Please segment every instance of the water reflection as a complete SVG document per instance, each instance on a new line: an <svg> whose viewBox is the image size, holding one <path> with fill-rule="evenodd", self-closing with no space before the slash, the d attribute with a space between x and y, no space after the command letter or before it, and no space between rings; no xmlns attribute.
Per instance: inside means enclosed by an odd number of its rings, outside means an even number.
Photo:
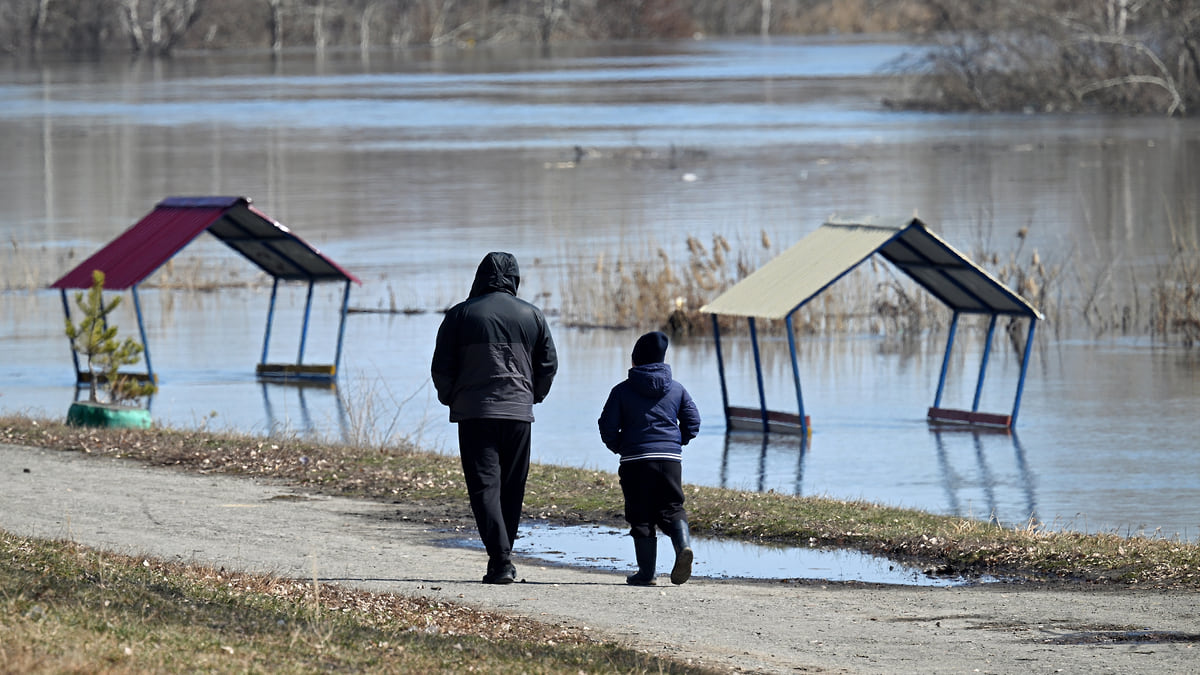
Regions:
<svg viewBox="0 0 1200 675"><path fill-rule="evenodd" d="M316 423L309 409L308 398L310 394L317 394L318 398L328 398L333 400L324 402L319 405L326 407L331 403L333 407L333 416L337 424L338 434L335 438L345 444L352 443L352 432L345 403L335 383L299 381L289 382L277 382L260 379L263 404L268 428L271 434L297 433L306 437L320 437L331 438L330 431L325 425ZM277 415L272 403L271 390L288 395L294 392L301 425L299 429L293 428L294 418L291 414Z"/></svg>
<svg viewBox="0 0 1200 675"><path fill-rule="evenodd" d="M1017 471L1015 488L1025 497L1019 513L1010 515L1024 516L1027 521L1037 519L1037 506L1034 488L1034 479L1026 461L1025 452L1017 433L1000 430L992 431L936 426L931 429L935 444L936 456L943 475L944 487L950 513L966 517L984 517L991 523L1020 522L1020 517L1001 522L1004 509L997 497L996 489L1005 483L995 474L990 465L988 451L1004 450L1010 441ZM970 437L977 471L977 479L973 481L956 469L948 446L947 437ZM974 488L982 493L986 514L974 513L972 507L967 507L959 495ZM962 448L962 443L956 443L957 448Z"/></svg>
<svg viewBox="0 0 1200 675"><path fill-rule="evenodd" d="M890 560L853 551L758 545L742 542L692 537L694 555L693 578L801 579L925 586L955 586L973 582L960 577L937 576ZM626 531L604 526L558 526L540 522L524 523L514 550L518 556L535 558L555 564L628 572L634 566L632 543ZM675 555L669 538L661 535L658 539L658 570L661 577L669 570ZM483 548L476 537L450 540L453 545L474 548ZM667 584L667 579L659 578L659 584ZM989 577L980 581L996 581Z"/></svg>
<svg viewBox="0 0 1200 675"><path fill-rule="evenodd" d="M768 474L773 485L790 483L792 487L791 494L800 495L802 490L804 458L809 441L803 436L783 434L768 434L746 431L726 431L719 475L720 479L719 486L725 488L735 487L729 480L731 463L747 464L752 463L740 459L757 455L757 474L756 491L763 492L776 489L768 486ZM788 466L795 466L789 471ZM769 459L777 460L770 463ZM738 487L744 486L739 482Z"/></svg>

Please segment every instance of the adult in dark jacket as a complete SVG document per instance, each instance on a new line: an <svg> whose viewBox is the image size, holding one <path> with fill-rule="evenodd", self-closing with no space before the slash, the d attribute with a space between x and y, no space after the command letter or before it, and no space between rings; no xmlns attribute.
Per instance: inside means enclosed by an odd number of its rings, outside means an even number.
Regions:
<svg viewBox="0 0 1200 675"><path fill-rule="evenodd" d="M627 583L634 585L654 585L657 544L655 525L670 536L677 557L670 576L672 583L682 584L690 578L693 558L681 479L682 447L698 434L700 425L698 409L686 389L673 379L670 366L664 362L668 339L664 333L655 331L639 337L632 352L632 366L626 379L612 388L598 421L602 442L612 451L620 455L619 477L625 502L625 518L630 523L639 572L627 577Z"/></svg>
<svg viewBox="0 0 1200 675"><path fill-rule="evenodd" d="M448 310L438 331L430 372L440 402L449 407L449 420L458 424L460 455L472 511L489 560L484 583L512 583L517 577L511 560L512 546L517 535L530 459L531 424L534 420L533 406L546 398L557 370L556 350L545 317L536 306L516 297L520 276L517 261L511 253L490 252L480 262L468 299Z"/></svg>

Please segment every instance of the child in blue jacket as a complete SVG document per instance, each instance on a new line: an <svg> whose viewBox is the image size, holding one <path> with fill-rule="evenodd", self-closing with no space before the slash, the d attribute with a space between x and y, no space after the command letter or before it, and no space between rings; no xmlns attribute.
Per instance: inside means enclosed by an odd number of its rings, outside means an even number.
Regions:
<svg viewBox="0 0 1200 675"><path fill-rule="evenodd" d="M655 331L641 336L635 344L627 379L612 388L598 421L601 439L610 450L620 455L619 476L625 503L625 517L631 526L638 571L626 578L629 585L649 586L655 584L657 542L655 526L670 536L676 556L670 579L673 584L682 584L690 578L693 558L681 479L681 448L698 434L700 425L698 409L686 389L673 379L670 366L664 362L669 340L663 332Z"/></svg>

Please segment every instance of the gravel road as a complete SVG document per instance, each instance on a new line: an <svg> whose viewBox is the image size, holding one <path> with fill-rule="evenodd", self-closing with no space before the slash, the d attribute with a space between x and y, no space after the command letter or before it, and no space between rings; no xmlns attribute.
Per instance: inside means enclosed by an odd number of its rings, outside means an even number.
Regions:
<svg viewBox="0 0 1200 675"><path fill-rule="evenodd" d="M405 518L405 506L307 495L283 484L154 468L123 460L0 444L0 528L17 534L66 539L115 552L218 565L232 569L327 581L370 590L432 597L578 627L652 653L732 671L892 673L1183 673L1200 671L1200 611L1194 591L1165 592L1063 585L997 584L950 588L695 579L681 586L628 587L619 573L548 565L539 561L517 559L519 584L489 587L478 582L486 560L480 550L444 546L445 533Z"/></svg>

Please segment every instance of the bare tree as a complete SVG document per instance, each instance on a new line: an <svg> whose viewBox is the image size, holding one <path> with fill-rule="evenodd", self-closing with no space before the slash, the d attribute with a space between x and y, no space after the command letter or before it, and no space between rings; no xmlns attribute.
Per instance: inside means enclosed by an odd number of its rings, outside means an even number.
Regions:
<svg viewBox="0 0 1200 675"><path fill-rule="evenodd" d="M0 4L0 53L8 52L14 53L27 48L35 53L41 51L50 15L50 0L9 0Z"/></svg>
<svg viewBox="0 0 1200 675"><path fill-rule="evenodd" d="M1003 0L981 4L964 0L926 0L943 30L930 57L905 64L908 71L926 73L929 87L920 97L920 103L937 107L994 110L1071 110L1086 107L1132 112L1156 112L1181 116L1200 101L1197 73L1197 26L1200 22L1200 0L1103 0L1091 3L1076 3L1065 0Z"/></svg>
<svg viewBox="0 0 1200 675"><path fill-rule="evenodd" d="M277 53L281 51L283 47L283 20L285 9L284 0L266 0L270 14L269 22L271 39L271 48L273 52Z"/></svg>
<svg viewBox="0 0 1200 675"><path fill-rule="evenodd" d="M359 18L359 47L362 52L366 52L370 49L371 41L371 26L374 14L380 7L381 3L368 0L364 5Z"/></svg>
<svg viewBox="0 0 1200 675"><path fill-rule="evenodd" d="M564 18L567 13L568 0L543 0L540 21L540 37L543 44L549 43L555 27Z"/></svg>
<svg viewBox="0 0 1200 675"><path fill-rule="evenodd" d="M157 56L167 55L195 21L199 14L201 0L120 0L119 5L122 23L130 40L133 52Z"/></svg>

